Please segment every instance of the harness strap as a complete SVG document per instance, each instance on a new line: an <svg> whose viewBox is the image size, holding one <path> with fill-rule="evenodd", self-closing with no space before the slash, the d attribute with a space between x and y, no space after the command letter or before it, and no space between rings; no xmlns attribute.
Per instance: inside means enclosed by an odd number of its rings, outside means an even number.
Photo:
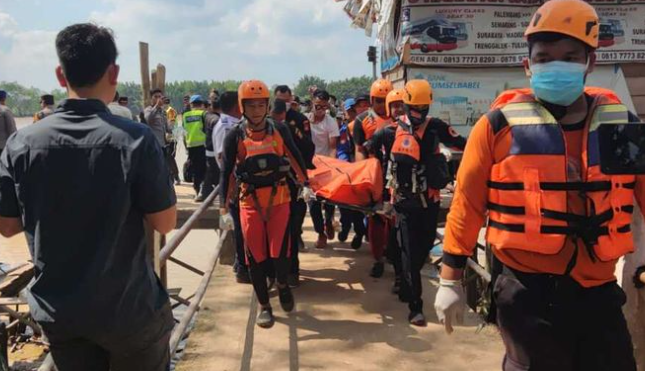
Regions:
<svg viewBox="0 0 645 371"><path fill-rule="evenodd" d="M612 181L597 181L595 182L540 182L540 189L550 191L579 191L586 192L609 191L612 189ZM524 190L524 183L518 182L497 182L489 180L487 183L489 188L500 190L511 191ZM620 183L621 188L631 189L635 189L635 182L631 182L627 183Z"/></svg>

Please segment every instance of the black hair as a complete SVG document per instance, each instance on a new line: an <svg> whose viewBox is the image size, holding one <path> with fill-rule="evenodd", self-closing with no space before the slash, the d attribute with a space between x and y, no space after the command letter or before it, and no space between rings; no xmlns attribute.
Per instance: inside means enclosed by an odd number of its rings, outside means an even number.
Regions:
<svg viewBox="0 0 645 371"><path fill-rule="evenodd" d="M41 101L42 101L47 105L54 105L54 96L50 94L46 94L41 96Z"/></svg>
<svg viewBox="0 0 645 371"><path fill-rule="evenodd" d="M107 28L88 23L70 25L58 33L55 43L58 57L65 77L71 87L88 87L97 83L105 73L109 66L116 63L116 59L118 54L112 31Z"/></svg>
<svg viewBox="0 0 645 371"><path fill-rule="evenodd" d="M113 99L113 102L118 102L120 97L118 90L117 92L116 90L115 95Z"/></svg>
<svg viewBox="0 0 645 371"><path fill-rule="evenodd" d="M550 43L554 43L562 40L569 39L577 42L584 47L587 55L588 55L595 50L592 47L575 38L560 33L550 32L542 32L530 35L527 37L529 52L529 59L531 55L534 44L538 42Z"/></svg>
<svg viewBox="0 0 645 371"><path fill-rule="evenodd" d="M235 109L238 104L238 93L235 91L225 91L219 98L220 107L224 113L228 113Z"/></svg>
<svg viewBox="0 0 645 371"><path fill-rule="evenodd" d="M157 88L150 90L150 96L155 95L153 94L159 93L163 94L163 91L161 89Z"/></svg>
<svg viewBox="0 0 645 371"><path fill-rule="evenodd" d="M337 97L334 95L330 95L330 99L336 101L337 101Z"/></svg>
<svg viewBox="0 0 645 371"><path fill-rule="evenodd" d="M170 98L166 97L164 99L164 103L166 104L170 104Z"/></svg>
<svg viewBox="0 0 645 371"><path fill-rule="evenodd" d="M279 92L282 93L287 93L291 95L292 93L291 89L286 85L277 85L274 90L274 94Z"/></svg>
<svg viewBox="0 0 645 371"><path fill-rule="evenodd" d="M211 105L213 109L221 109L221 106L219 98L218 98L210 101Z"/></svg>
<svg viewBox="0 0 645 371"><path fill-rule="evenodd" d="M319 89L313 93L313 97L316 98L327 101L329 101L330 97L329 93L325 90Z"/></svg>
<svg viewBox="0 0 645 371"><path fill-rule="evenodd" d="M127 101L130 99L126 96L123 96L119 97L118 101L120 102L121 101Z"/></svg>

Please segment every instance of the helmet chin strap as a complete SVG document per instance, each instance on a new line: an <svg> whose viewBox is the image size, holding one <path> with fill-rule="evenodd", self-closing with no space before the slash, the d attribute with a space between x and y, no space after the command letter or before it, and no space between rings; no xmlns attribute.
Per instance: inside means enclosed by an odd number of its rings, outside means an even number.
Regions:
<svg viewBox="0 0 645 371"><path fill-rule="evenodd" d="M254 126L257 126L264 122L267 118L268 117L268 113L265 113L265 114L262 119L257 122L255 122L249 117L245 114L243 114L243 116L248 122Z"/></svg>

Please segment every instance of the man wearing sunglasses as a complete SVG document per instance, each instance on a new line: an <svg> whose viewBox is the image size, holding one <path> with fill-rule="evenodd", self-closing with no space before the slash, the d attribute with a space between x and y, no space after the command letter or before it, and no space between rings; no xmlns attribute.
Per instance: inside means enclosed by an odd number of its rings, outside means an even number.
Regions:
<svg viewBox="0 0 645 371"><path fill-rule="evenodd" d="M312 139L315 146L315 154L335 158L336 154L337 142L340 135L337 122L327 112L329 105L330 96L328 92L323 90L316 90L313 94L313 110L308 116L311 123L311 129ZM325 220L323 225L322 207L321 203L313 201L310 205L310 212L318 238L315 247L319 249L324 249L327 245L327 240L335 238L335 233L333 225L334 205L325 205Z"/></svg>

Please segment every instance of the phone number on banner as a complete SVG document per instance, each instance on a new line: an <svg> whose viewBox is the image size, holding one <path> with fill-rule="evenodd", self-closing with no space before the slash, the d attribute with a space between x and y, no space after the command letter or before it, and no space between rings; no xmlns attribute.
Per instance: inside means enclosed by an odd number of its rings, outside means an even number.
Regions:
<svg viewBox="0 0 645 371"><path fill-rule="evenodd" d="M524 59L528 57L528 54L510 55L416 55L412 54L408 63L420 65L451 65L455 64L464 65L520 65Z"/></svg>
<svg viewBox="0 0 645 371"><path fill-rule="evenodd" d="M642 51L597 51L597 59L598 63L603 63L626 62L632 62L645 61L645 51L641 52Z"/></svg>

